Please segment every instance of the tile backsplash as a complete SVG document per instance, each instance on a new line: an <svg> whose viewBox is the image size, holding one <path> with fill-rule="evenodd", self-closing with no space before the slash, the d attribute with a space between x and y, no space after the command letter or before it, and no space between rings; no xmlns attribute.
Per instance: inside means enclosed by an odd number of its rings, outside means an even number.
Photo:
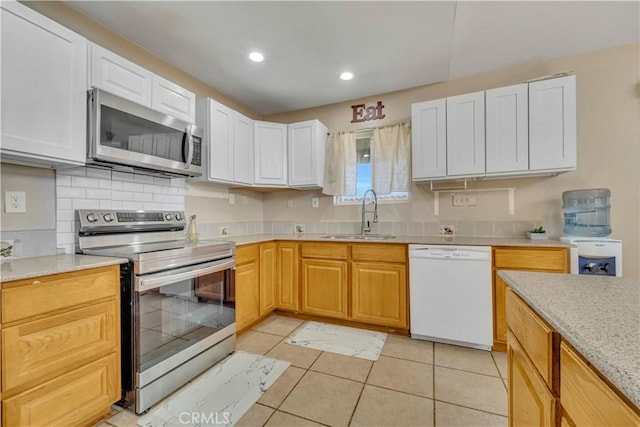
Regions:
<svg viewBox="0 0 640 427"><path fill-rule="evenodd" d="M75 223L75 210L82 209L147 210L185 210L185 178L168 178L114 171L105 168L85 167L75 168L58 170L56 175L57 235L57 247L59 252L72 253L76 252L77 234Z"/></svg>

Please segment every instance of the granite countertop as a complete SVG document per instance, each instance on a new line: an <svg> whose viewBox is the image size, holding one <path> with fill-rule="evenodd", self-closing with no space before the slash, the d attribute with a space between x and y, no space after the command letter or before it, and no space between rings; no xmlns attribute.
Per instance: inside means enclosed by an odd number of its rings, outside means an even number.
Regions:
<svg viewBox="0 0 640 427"><path fill-rule="evenodd" d="M524 238L482 237L462 237L444 238L441 236L417 236L399 235L392 239L384 240L337 239L322 238L328 234L311 234L303 233L298 235L294 234L262 234L238 236L227 236L220 239L225 240L234 241L238 245L257 243L275 240L302 241L337 242L350 242L411 244L454 245L477 246L515 246L538 247L571 247L571 245L560 241L551 239L547 240L532 240Z"/></svg>
<svg viewBox="0 0 640 427"><path fill-rule="evenodd" d="M588 361L638 407L640 406L640 279L635 278L510 271L503 271L498 273L519 296L523 299Z"/></svg>
<svg viewBox="0 0 640 427"><path fill-rule="evenodd" d="M120 264L128 262L128 259L122 258L69 254L67 255L58 255L18 258L2 260L0 268L0 281L5 282L67 272L107 266Z"/></svg>

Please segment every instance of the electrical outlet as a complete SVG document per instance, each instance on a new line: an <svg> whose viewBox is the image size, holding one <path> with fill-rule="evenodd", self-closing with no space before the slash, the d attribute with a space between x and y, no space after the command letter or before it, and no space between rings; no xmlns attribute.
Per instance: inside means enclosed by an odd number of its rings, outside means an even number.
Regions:
<svg viewBox="0 0 640 427"><path fill-rule="evenodd" d="M440 225L440 234L444 236L454 236L456 232L457 231L455 226L453 225L447 225L444 224Z"/></svg>
<svg viewBox="0 0 640 427"><path fill-rule="evenodd" d="M229 193L228 197L228 201L230 205L234 205L235 203L235 194L231 193Z"/></svg>
<svg viewBox="0 0 640 427"><path fill-rule="evenodd" d="M318 208L319 206L319 198L317 197L313 197L312 200L312 208Z"/></svg>
<svg viewBox="0 0 640 427"><path fill-rule="evenodd" d="M293 208L294 205L293 200L294 199L288 199L286 205L287 208Z"/></svg>
<svg viewBox="0 0 640 427"><path fill-rule="evenodd" d="M224 227L220 227L220 235L223 236L230 236L230 231L229 227L223 226Z"/></svg>
<svg viewBox="0 0 640 427"><path fill-rule="evenodd" d="M473 206L477 206L477 196L472 194L454 193L452 199L452 205L455 207L459 207L466 206L464 207Z"/></svg>
<svg viewBox="0 0 640 427"><path fill-rule="evenodd" d="M305 228L304 225L305 224L294 224L294 232L295 234L299 234L304 233Z"/></svg>
<svg viewBox="0 0 640 427"><path fill-rule="evenodd" d="M5 213L26 213L26 196L25 192L9 191L5 191Z"/></svg>

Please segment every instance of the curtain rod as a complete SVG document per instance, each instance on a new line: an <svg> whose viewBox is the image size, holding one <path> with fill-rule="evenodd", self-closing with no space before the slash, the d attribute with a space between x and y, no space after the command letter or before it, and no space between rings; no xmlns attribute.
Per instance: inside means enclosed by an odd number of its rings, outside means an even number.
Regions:
<svg viewBox="0 0 640 427"><path fill-rule="evenodd" d="M384 128L406 123L406 124L411 125L411 117L407 117L392 123L380 126L365 128L360 129L352 131L327 132L327 135L331 135L333 133L339 133L352 132L357 134L358 133L368 132L372 131L377 128Z"/></svg>

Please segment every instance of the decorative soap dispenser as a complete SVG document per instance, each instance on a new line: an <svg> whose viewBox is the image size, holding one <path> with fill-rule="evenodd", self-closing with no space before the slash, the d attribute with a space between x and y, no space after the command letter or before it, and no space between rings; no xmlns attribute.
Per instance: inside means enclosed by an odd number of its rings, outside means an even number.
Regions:
<svg viewBox="0 0 640 427"><path fill-rule="evenodd" d="M190 221L188 227L187 235L186 236L188 241L195 243L199 240L199 235L197 231L196 220L196 215L192 215L189 219Z"/></svg>

